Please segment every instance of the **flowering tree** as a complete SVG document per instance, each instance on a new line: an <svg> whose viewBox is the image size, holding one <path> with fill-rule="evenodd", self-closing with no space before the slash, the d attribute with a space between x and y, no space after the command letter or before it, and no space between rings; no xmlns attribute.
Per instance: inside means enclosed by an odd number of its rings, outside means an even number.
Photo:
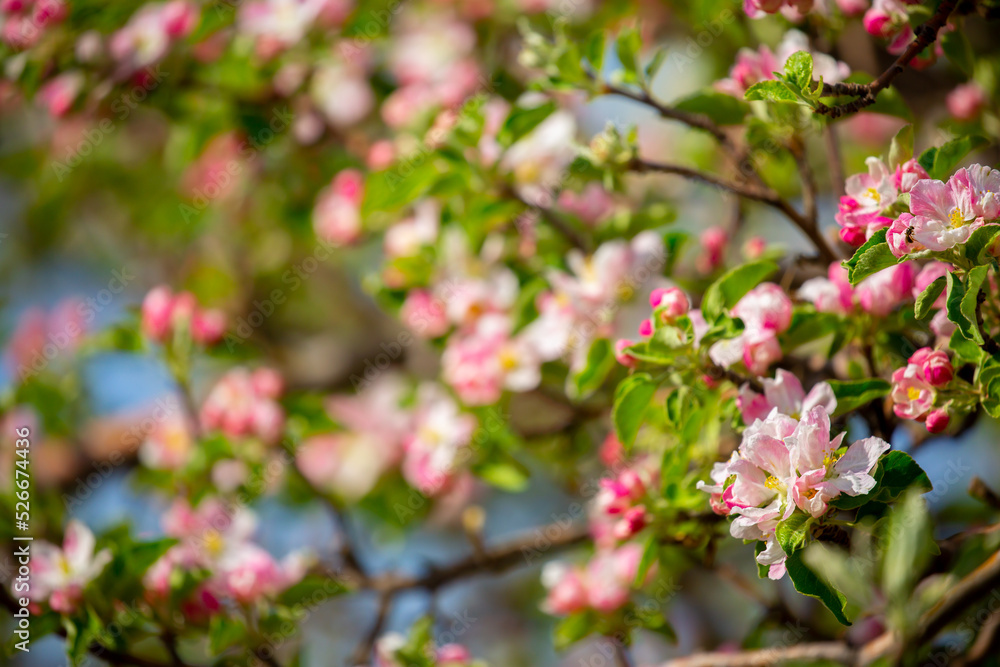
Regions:
<svg viewBox="0 0 1000 667"><path fill-rule="evenodd" d="M385 667L547 664L534 629L570 662L595 665L994 664L1000 655L998 485L994 418L1000 418L1000 172L990 167L999 137L995 3L985 0L765 0L646 3L526 0L232 0L102 3L86 0L0 0L0 136L8 297L0 441L4 600L11 637L3 650L19 664L50 664L37 647L57 636L70 662L155 667L346 664ZM506 575L489 612L504 637L444 618L441 597L466 581ZM973 476L955 477L922 448L935 443L976 462ZM36 277L54 273L76 284L25 299ZM261 536L308 519L308 530L278 544ZM448 537L428 565L415 540ZM143 399L102 406L108 389ZM130 509L153 507L151 525Z"/></svg>

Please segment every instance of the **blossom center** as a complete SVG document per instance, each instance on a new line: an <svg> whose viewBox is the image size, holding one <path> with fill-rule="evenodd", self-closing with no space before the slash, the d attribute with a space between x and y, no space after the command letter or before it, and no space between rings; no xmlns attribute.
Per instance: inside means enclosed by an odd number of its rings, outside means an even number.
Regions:
<svg viewBox="0 0 1000 667"><path fill-rule="evenodd" d="M767 475L765 482L765 487L775 491L779 490L781 485L779 481L775 476L771 475Z"/></svg>
<svg viewBox="0 0 1000 667"><path fill-rule="evenodd" d="M964 217L959 209L955 207L952 211L949 216L949 220L952 228L957 228L962 226L966 223Z"/></svg>
<svg viewBox="0 0 1000 667"><path fill-rule="evenodd" d="M873 200L875 204L881 204L881 196L879 192L873 187L869 187L866 191L866 195Z"/></svg>
<svg viewBox="0 0 1000 667"><path fill-rule="evenodd" d="M921 392L918 388L914 387L910 387L907 391L907 396L909 400L914 401L918 400Z"/></svg>

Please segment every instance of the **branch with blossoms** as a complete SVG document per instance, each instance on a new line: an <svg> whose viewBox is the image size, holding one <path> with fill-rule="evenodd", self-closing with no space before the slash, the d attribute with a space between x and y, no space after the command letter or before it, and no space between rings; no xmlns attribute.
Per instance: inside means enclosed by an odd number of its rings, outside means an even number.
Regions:
<svg viewBox="0 0 1000 667"><path fill-rule="evenodd" d="M51 634L63 640L70 665L93 658L140 667L298 665L322 658L354 667L482 667L548 660L543 641L595 664L756 665L796 662L919 664L946 650L970 666L996 652L998 623L977 620L998 580L996 494L982 435L1000 415L1000 173L989 164L998 139L997 56L990 8L970 2L747 0L741 8L723 3L381 2L370 0L258 0L230 5L178 0L112 8L91 0L0 2L0 124L12 149L0 156L0 172L19 203L3 238L17 286L59 257L128 257L138 271L114 271L105 286L70 280L79 295L5 314L0 396L0 505L16 517L2 537L32 537L29 562L3 562L3 603L15 622L8 653L24 661L31 642ZM104 370L119 363L150 381L163 396L136 408L146 391L127 385L128 408L109 409L106 391L126 382ZM464 586L491 604L449 621ZM953 501L971 457L977 474L965 505ZM932 67L917 87L908 71ZM751 626L716 622L740 614Z"/></svg>

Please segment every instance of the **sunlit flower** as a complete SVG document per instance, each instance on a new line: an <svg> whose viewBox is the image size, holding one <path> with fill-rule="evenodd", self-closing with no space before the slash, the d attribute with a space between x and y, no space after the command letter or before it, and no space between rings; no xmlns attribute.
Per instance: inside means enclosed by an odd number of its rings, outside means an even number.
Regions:
<svg viewBox="0 0 1000 667"><path fill-rule="evenodd" d="M54 611L67 614L74 613L80 604L84 587L101 573L113 557L107 548L95 553L95 539L93 533L83 524L77 520L71 520L66 526L62 549L43 540L34 545L31 563L31 578L28 596L35 601L47 601Z"/></svg>

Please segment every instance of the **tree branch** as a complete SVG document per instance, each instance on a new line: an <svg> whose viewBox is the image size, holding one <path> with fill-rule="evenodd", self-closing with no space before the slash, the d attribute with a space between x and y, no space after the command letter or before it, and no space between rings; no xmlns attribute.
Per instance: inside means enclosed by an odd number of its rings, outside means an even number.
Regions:
<svg viewBox="0 0 1000 667"><path fill-rule="evenodd" d="M769 188L758 188L724 180L716 176L684 166L650 161L640 158L634 158L628 165L631 170L641 173L662 173L678 175L691 180L704 183L733 193L747 199L765 204L781 212L810 239L818 250L820 259L824 262L831 263L837 260L836 253L832 250L818 229L815 219L811 220L799 212L786 200Z"/></svg>
<svg viewBox="0 0 1000 667"><path fill-rule="evenodd" d="M661 667L766 667L794 660L829 660L849 664L854 660L855 651L843 642L823 642L784 647L778 647L733 653L711 652L697 654L668 661Z"/></svg>
<svg viewBox="0 0 1000 667"><path fill-rule="evenodd" d="M626 88L613 85L606 82L602 84L601 93L608 95L615 95L627 98L645 105L653 109L663 118L680 122L694 128L704 130L713 136L723 145L731 149L733 148L731 141L722 128L705 115L682 111L663 104L651 97L647 91L643 90L636 92Z"/></svg>
<svg viewBox="0 0 1000 667"><path fill-rule="evenodd" d="M823 85L823 96L846 95L857 97L854 101L832 107L821 104L817 104L816 111L821 114L836 118L856 112L875 103L877 94L889 86L896 77L900 75L917 55L935 41L939 32L958 3L958 0L943 0L934 15L915 31L916 38L896 60L893 64L873 81L867 84L845 83Z"/></svg>

